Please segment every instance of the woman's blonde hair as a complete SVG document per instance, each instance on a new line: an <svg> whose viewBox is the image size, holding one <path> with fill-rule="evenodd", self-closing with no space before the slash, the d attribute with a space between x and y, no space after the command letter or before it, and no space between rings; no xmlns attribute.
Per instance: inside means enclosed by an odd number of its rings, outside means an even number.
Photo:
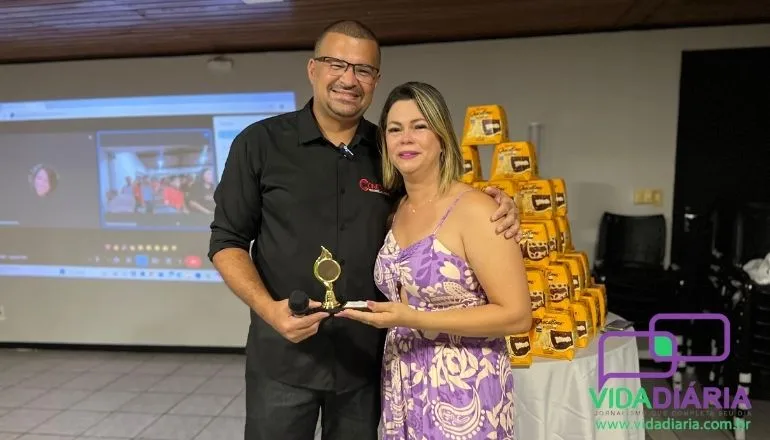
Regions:
<svg viewBox="0 0 770 440"><path fill-rule="evenodd" d="M463 170L463 162L461 149L453 128L450 112L442 95L436 88L428 84L420 82L407 82L394 88L388 96L381 114L379 124L379 132L380 150L382 158L382 166L383 184L392 193L396 194L403 193L404 189L403 177L390 160L387 152L386 133L388 114L394 104L399 101L409 100L414 101L433 132L438 136L441 145L439 179L439 191L443 193L456 181L460 180Z"/></svg>

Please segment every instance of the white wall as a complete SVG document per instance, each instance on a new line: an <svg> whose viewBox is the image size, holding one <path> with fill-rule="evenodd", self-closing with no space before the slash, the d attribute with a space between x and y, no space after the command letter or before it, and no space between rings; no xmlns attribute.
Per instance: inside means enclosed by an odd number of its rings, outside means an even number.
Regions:
<svg viewBox="0 0 770 440"><path fill-rule="evenodd" d="M496 103L506 107L512 139L526 139L528 123L538 121L545 127L539 164L543 175L564 177L567 183L574 245L592 255L598 221L603 210L633 214L662 212L670 218L672 206L680 60L682 50L760 46L770 45L770 25L620 33L383 48L383 78L368 117L375 121L388 90L406 80L421 80L432 83L445 93L459 131L467 105ZM63 292L43 291L9 292L7 281L0 279L0 303L5 305L8 319L0 322L0 341L91 342L242 346L249 317L240 302L222 287L207 290L171 287L162 299L144 293L139 282L129 298L118 292ZM308 52L235 55L235 70L227 75L206 71L204 57L104 61L13 66L0 66L0 101L87 96L219 92L288 89L297 91L302 105L311 92L304 72ZM663 208L632 205L633 188L661 188L664 195ZM491 150L481 151L484 164L488 170Z"/></svg>

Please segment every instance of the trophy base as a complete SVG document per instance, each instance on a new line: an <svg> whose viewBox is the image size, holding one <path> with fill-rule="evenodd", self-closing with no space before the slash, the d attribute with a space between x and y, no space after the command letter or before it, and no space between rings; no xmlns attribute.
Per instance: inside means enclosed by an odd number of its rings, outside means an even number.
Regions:
<svg viewBox="0 0 770 440"><path fill-rule="evenodd" d="M371 312L367 305L367 301L348 301L342 306L342 310L346 309L359 310L357 311Z"/></svg>
<svg viewBox="0 0 770 440"><path fill-rule="evenodd" d="M325 312L334 315L344 310L349 309L361 311L369 312L371 311L367 306L367 301L349 301L342 305L331 308L318 307L316 308L310 309L308 314L319 312Z"/></svg>

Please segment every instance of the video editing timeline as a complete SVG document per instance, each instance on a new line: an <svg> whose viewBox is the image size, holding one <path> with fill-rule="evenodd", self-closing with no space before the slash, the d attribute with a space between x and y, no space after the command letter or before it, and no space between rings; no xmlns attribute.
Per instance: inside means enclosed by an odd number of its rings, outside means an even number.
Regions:
<svg viewBox="0 0 770 440"><path fill-rule="evenodd" d="M294 92L272 92L207 95L153 96L0 103L0 186L15 190L0 192L0 277L37 278L64 278L198 282L221 282L221 278L205 256L213 212L213 191L219 180L233 140L247 126L262 119L297 109Z"/></svg>
<svg viewBox="0 0 770 440"><path fill-rule="evenodd" d="M174 270L134 269L115 267L69 266L47 266L0 264L0 276L7 277L63 278L144 281L195 282L218 283L222 281L221 277L216 270Z"/></svg>
<svg viewBox="0 0 770 440"><path fill-rule="evenodd" d="M69 261L74 264L62 264L65 260L55 255L45 255L44 260L55 264L36 264L41 258L32 253L31 255L17 254L0 254L0 276L85 278L198 282L218 282L222 279L205 257L185 250L174 244L126 244L106 243L101 247L97 247L93 254L77 258L70 256Z"/></svg>
<svg viewBox="0 0 770 440"><path fill-rule="evenodd" d="M104 247L104 252L89 258L88 263L98 267L100 278L135 279L147 279L164 281L181 281L220 282L221 278L217 271L203 268L204 260L202 256L179 252L177 245L161 244L114 244L106 243ZM61 275L71 274L76 275L83 271L61 268Z"/></svg>

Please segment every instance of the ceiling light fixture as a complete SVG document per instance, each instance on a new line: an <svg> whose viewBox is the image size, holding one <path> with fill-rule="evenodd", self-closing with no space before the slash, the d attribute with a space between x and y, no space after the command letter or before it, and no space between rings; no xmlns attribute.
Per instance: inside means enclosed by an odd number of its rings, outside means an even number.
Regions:
<svg viewBox="0 0 770 440"><path fill-rule="evenodd" d="M282 0L240 0L245 4L249 5L256 4L275 3L279 3L284 1Z"/></svg>

